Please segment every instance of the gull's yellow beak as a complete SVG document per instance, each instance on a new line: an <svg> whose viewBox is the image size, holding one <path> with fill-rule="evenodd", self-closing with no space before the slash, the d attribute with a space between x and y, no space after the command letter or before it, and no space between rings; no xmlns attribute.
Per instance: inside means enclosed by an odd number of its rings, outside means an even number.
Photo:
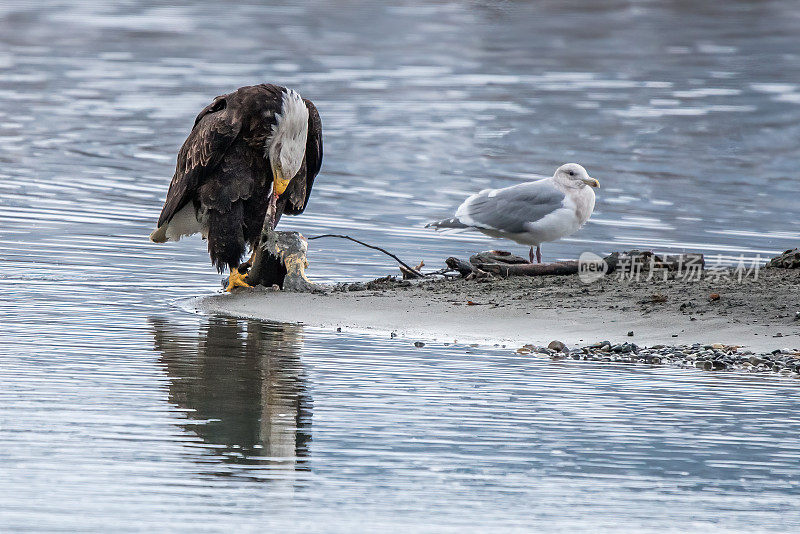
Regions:
<svg viewBox="0 0 800 534"><path fill-rule="evenodd" d="M274 177L273 186L273 191L276 197L282 195L288 186L290 179L285 179L281 170L275 167L273 170Z"/></svg>
<svg viewBox="0 0 800 534"><path fill-rule="evenodd" d="M597 188L600 186L599 181L594 178L589 177L585 179L582 179L583 182L592 187Z"/></svg>

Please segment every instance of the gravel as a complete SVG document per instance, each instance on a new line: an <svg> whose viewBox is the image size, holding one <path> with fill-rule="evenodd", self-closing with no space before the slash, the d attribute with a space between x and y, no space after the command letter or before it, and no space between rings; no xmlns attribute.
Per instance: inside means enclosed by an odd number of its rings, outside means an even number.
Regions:
<svg viewBox="0 0 800 534"><path fill-rule="evenodd" d="M546 356L554 360L574 360L619 363L639 363L653 365L667 365L684 368L695 368L707 371L734 371L751 373L779 375L794 378L800 378L800 349L777 349L771 352L757 354L739 347L719 344L707 345L696 344L690 345L656 345L649 347L640 347L633 343L613 344L607 340L583 347L569 348L565 347L557 351L550 348L531 345L526 345L518 349L516 353L534 356ZM549 346L559 343L554 341Z"/></svg>

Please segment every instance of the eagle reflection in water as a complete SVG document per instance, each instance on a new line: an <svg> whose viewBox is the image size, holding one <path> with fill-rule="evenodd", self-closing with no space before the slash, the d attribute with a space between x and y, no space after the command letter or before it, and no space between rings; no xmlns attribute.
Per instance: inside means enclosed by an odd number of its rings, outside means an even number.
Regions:
<svg viewBox="0 0 800 534"><path fill-rule="evenodd" d="M302 470L305 466L311 434L312 403L306 387L303 367L299 356L302 343L302 327L296 325L276 324L214 316L197 331L191 332L183 325L174 325L158 318L150 319L157 351L170 379L169 398L171 403L185 410L189 418L183 427L199 436L204 442L212 446L214 454L225 463L257 465L267 464Z"/></svg>

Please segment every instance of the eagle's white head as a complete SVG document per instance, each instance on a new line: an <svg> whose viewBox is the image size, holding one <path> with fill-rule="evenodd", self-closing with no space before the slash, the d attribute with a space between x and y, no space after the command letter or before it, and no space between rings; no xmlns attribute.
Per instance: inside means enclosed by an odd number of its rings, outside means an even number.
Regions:
<svg viewBox="0 0 800 534"><path fill-rule="evenodd" d="M309 111L299 93L291 89L287 89L283 95L281 110L275 117L276 121L272 129L272 134L268 141L267 151L273 174L273 189L275 196L280 195L284 192L290 181L300 170L305 154L308 129Z"/></svg>

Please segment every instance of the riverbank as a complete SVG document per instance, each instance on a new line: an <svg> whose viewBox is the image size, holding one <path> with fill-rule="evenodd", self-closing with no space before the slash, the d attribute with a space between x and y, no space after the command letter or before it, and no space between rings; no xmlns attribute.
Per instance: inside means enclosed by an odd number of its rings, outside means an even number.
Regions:
<svg viewBox="0 0 800 534"><path fill-rule="evenodd" d="M257 289L205 297L191 303L198 311L401 337L409 339L488 344L545 346L556 339L573 348L607 340L613 344L634 342L640 346L710 344L736 345L757 352L800 348L800 270L763 269L740 280L729 276L692 280L686 279L635 281L610 275L587 285L576 276L516 277L483 281L455 279L428 280L416 283L384 279L366 283L339 284L311 294Z"/></svg>

